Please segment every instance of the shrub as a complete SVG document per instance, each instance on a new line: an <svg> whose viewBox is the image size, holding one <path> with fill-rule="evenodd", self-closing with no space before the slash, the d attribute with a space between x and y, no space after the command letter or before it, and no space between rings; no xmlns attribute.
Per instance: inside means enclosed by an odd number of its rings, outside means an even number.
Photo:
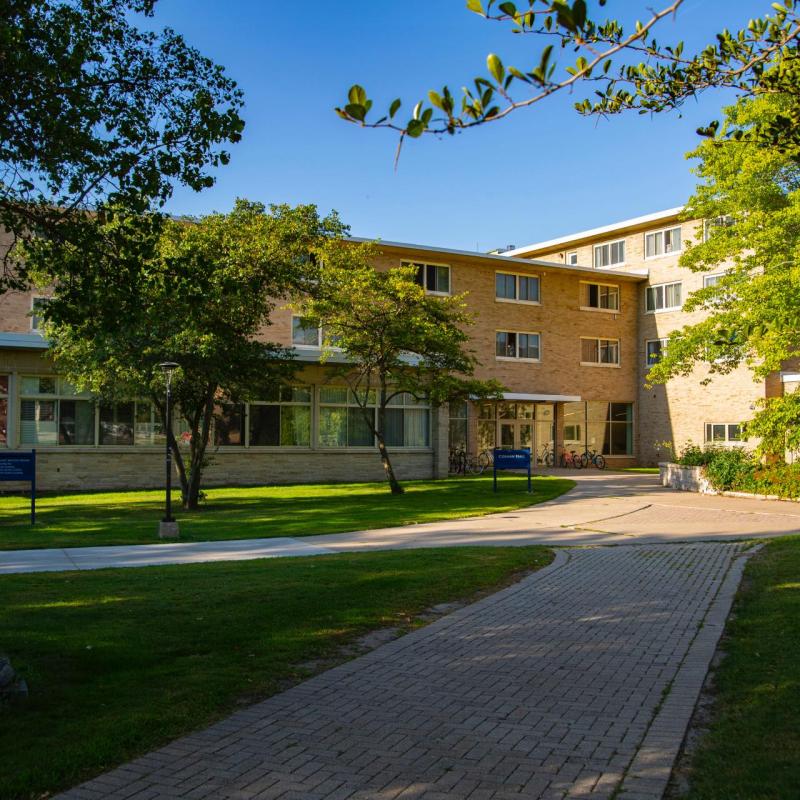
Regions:
<svg viewBox="0 0 800 800"><path fill-rule="evenodd" d="M752 455L741 448L715 448L705 452L710 456L705 467L705 474L714 489L721 490L730 490L736 486L748 483L752 474L756 470L757 464L754 460Z"/></svg>
<svg viewBox="0 0 800 800"><path fill-rule="evenodd" d="M685 466L705 466L713 459L716 449L712 447L704 449L697 445L689 441L682 449L676 459L676 463Z"/></svg>

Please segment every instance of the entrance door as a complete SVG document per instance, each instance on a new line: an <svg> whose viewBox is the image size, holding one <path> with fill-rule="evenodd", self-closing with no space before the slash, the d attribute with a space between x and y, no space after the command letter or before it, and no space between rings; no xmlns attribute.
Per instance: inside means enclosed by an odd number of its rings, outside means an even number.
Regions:
<svg viewBox="0 0 800 800"><path fill-rule="evenodd" d="M516 445L516 431L517 425L516 421L502 421L499 423L500 431L499 442L498 446L502 449L515 449Z"/></svg>
<svg viewBox="0 0 800 800"><path fill-rule="evenodd" d="M533 444L533 423L523 420L501 420L499 423L499 447L502 449L520 449L524 448L531 449Z"/></svg>

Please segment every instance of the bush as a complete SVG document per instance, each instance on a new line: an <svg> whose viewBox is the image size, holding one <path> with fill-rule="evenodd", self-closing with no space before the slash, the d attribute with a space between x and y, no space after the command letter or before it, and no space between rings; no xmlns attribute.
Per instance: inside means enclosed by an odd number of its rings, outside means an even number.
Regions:
<svg viewBox="0 0 800 800"><path fill-rule="evenodd" d="M752 455L741 448L715 448L705 452L710 456L705 468L705 474L714 489L719 490L730 490L736 486L748 483L757 466Z"/></svg>
<svg viewBox="0 0 800 800"><path fill-rule="evenodd" d="M748 473L742 475L733 485L734 490L759 494L775 495L782 498L795 499L800 498L800 463L795 464L777 463L763 466L758 465Z"/></svg>
<svg viewBox="0 0 800 800"><path fill-rule="evenodd" d="M705 466L714 458L714 454L718 451L712 447L704 449L697 445L689 441L680 452L676 459L676 463L685 466Z"/></svg>

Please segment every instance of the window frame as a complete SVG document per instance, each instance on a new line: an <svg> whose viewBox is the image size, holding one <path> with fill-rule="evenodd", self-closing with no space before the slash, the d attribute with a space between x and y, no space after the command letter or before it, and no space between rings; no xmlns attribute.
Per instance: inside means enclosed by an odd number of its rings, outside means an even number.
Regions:
<svg viewBox="0 0 800 800"><path fill-rule="evenodd" d="M592 256L592 265L594 269L610 269L614 267L626 266L627 254L626 240L625 237L593 245ZM609 252L609 263L607 264L598 266L597 261L597 250L608 246ZM623 248L623 260L616 262L611 262L612 245L622 244Z"/></svg>
<svg viewBox="0 0 800 800"><path fill-rule="evenodd" d="M419 269L421 266L424 270L424 279L421 285L415 278L415 283L422 286L426 294L432 296L436 296L447 297L452 295L452 268L450 264L435 262L407 260L401 260L401 267L414 267ZM437 290L430 290L427 286L428 280L427 267L440 268L446 268L448 273L448 291L444 292Z"/></svg>
<svg viewBox="0 0 800 800"><path fill-rule="evenodd" d="M565 264L568 266L578 266L578 250L573 250L571 251L567 251L565 255Z"/></svg>
<svg viewBox="0 0 800 800"><path fill-rule="evenodd" d="M729 273L726 271L722 271L703 275L703 288L709 288L717 284L720 278L722 278ZM712 283L707 283L710 278L717 279Z"/></svg>
<svg viewBox="0 0 800 800"><path fill-rule="evenodd" d="M506 330L497 329L495 332L495 360L498 361L530 363L542 363L542 338L540 332L523 330ZM518 337L521 335L530 336L536 336L538 340L538 358L522 357L518 355L510 356L497 355L497 335L502 333L505 334L512 334L516 337L515 342L515 352L519 354L519 341Z"/></svg>
<svg viewBox="0 0 800 800"><path fill-rule="evenodd" d="M517 304L537 306L541 305L541 286L542 282L540 273L528 273L514 272L503 270L495 270L495 302L512 303ZM519 294L520 278L534 279L537 284L538 300L524 300L519 298ZM515 298L497 297L497 276L514 277L514 284Z"/></svg>
<svg viewBox="0 0 800 800"><path fill-rule="evenodd" d="M36 308L36 301L46 301L44 305L52 299L51 297L40 295L31 295L31 303L29 316L30 318L30 328L31 332L42 333L43 329L34 325L37 319Z"/></svg>
<svg viewBox="0 0 800 800"><path fill-rule="evenodd" d="M668 341L668 337L659 337L651 339L646 339L644 352L645 354L645 367L648 369L660 361L662 352L663 354L666 350L666 344ZM651 361L649 359L649 345L656 342L660 342L659 359Z"/></svg>
<svg viewBox="0 0 800 800"><path fill-rule="evenodd" d="M705 422L703 430L704 432L704 444L720 446L740 446L747 440L741 437L741 423L725 422ZM713 427L725 426L725 440L719 440L713 438ZM738 438L731 438L730 433L731 428L738 428ZM708 438L709 429L711 429L712 438Z"/></svg>
<svg viewBox="0 0 800 800"><path fill-rule="evenodd" d="M581 350L580 355L580 365L583 366L609 368L621 368L621 344L619 338L602 337L584 336L580 336L580 344ZM600 355L603 342L608 343L616 343L616 350L617 358L616 362L609 362L600 360ZM598 361L583 361L583 341L593 341L597 343Z"/></svg>
<svg viewBox="0 0 800 800"><path fill-rule="evenodd" d="M683 301L682 280L671 281L655 284L645 286L645 314L653 314L669 312L681 311L683 307ZM680 286L681 301L679 306L664 306L660 308L656 307L652 309L648 308L648 299L650 291L661 288L664 301L666 303L666 288L675 285Z"/></svg>
<svg viewBox="0 0 800 800"><path fill-rule="evenodd" d="M645 261L650 261L659 259L674 255L678 253L682 252L684 241L682 225L678 224L651 231L644 231L644 247ZM662 247L665 248L664 240L666 234L674 231L678 229L681 241L679 248L668 251L662 248L662 253L657 253L653 255L647 255L647 243L648 237L661 235L662 239Z"/></svg>
<svg viewBox="0 0 800 800"><path fill-rule="evenodd" d="M264 450L299 451L307 451L313 449L314 435L314 415L315 397L314 386L310 384L290 384L279 387L277 400L261 400L249 401L245 404L244 417L244 430L245 436L244 447L258 451ZM280 410L283 406L300 407L307 407L309 411L309 441L307 445L303 444L275 444L251 444L250 428L252 416L251 409L255 406L278 406ZM309 393L309 401L281 400L281 392L285 389L292 391L296 389L306 389ZM281 413L279 409L278 427L279 439L282 431Z"/></svg>
<svg viewBox="0 0 800 800"><path fill-rule="evenodd" d="M621 285L606 282L585 280L579 281L579 290L581 295L580 300L581 305L579 306L580 310L616 314L621 314ZM617 305L616 309L589 306L583 304L583 286L593 286L612 288L616 289Z"/></svg>

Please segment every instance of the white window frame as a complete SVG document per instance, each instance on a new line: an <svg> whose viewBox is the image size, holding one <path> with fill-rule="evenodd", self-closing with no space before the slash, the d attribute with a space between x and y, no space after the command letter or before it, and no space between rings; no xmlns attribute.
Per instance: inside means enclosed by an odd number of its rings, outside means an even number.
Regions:
<svg viewBox="0 0 800 800"><path fill-rule="evenodd" d="M682 252L684 240L682 227L680 224L667 227L652 231L648 231L644 233L644 252L646 261L651 261L667 257ZM668 251L662 249L663 252L648 256L647 253L647 243L648 237L661 235L662 239L662 248L665 248L664 241L667 233L670 233L676 230L680 232L681 243L679 248Z"/></svg>
<svg viewBox="0 0 800 800"><path fill-rule="evenodd" d="M745 440L741 436L741 423L725 422L706 422L703 429L704 437L704 444L708 444L720 446L741 446ZM725 426L725 440L715 440L713 437L713 427L718 426ZM735 427L739 429L739 438L736 439L730 438L730 431L731 427ZM712 438L708 438L709 427L711 428Z"/></svg>
<svg viewBox="0 0 800 800"><path fill-rule="evenodd" d="M584 336L580 336L580 343L581 348L580 359L580 365L583 366L607 368L621 368L621 347L619 338ZM597 342L598 354L599 359L601 344L603 342L609 343L610 342L616 343L617 362L587 361L583 361L583 340L593 341Z"/></svg>
<svg viewBox="0 0 800 800"><path fill-rule="evenodd" d="M542 338L540 332L523 330L521 331L515 330L497 329L495 332L495 361L533 363L541 363L542 359ZM513 356L501 356L497 355L497 333L513 334L517 337L521 335L534 336L538 337L538 344L539 358L520 357L519 355ZM519 353L519 341L518 337L515 345L517 353Z"/></svg>
<svg viewBox="0 0 800 800"><path fill-rule="evenodd" d="M650 314L679 311L683 308L683 300L682 281L669 281L662 283L649 285L645 287L645 313ZM677 306L664 306L660 308L648 309L648 294L651 289L663 288L662 296L666 299L666 287L677 285L681 287L681 304Z"/></svg>
<svg viewBox="0 0 800 800"><path fill-rule="evenodd" d="M728 273L724 271L722 272L712 273L707 275L703 275L703 288L708 288L716 284L720 278L724 277ZM708 283L708 279L715 279L712 283Z"/></svg>
<svg viewBox="0 0 800 800"><path fill-rule="evenodd" d="M47 296L34 295L31 297L30 318L30 327L32 332L41 332L43 328L35 327L35 321L37 318L35 304L37 300L42 300L50 302L51 298Z"/></svg>
<svg viewBox="0 0 800 800"><path fill-rule="evenodd" d="M320 327L316 327L317 337L317 344L299 344L294 342L294 330L295 320L301 320L303 319L302 315L293 314L291 318L291 339L292 347L299 349L320 349L322 346L322 331Z"/></svg>
<svg viewBox="0 0 800 800"><path fill-rule="evenodd" d="M668 340L668 338L645 339L645 367L649 369L661 359L650 361L649 358L649 352L648 348L651 343L659 342L661 347L660 352L662 354L666 352L666 347Z"/></svg>
<svg viewBox="0 0 800 800"><path fill-rule="evenodd" d="M626 238L621 238L599 244L593 246L592 255L592 265L594 269L610 269L614 267L624 266L626 263L627 255ZM605 247L609 247L609 262L607 265L597 266L597 259L596 254L598 249L604 248ZM623 246L623 261L611 262L611 258L612 246L621 243Z"/></svg>
<svg viewBox="0 0 800 800"><path fill-rule="evenodd" d="M244 446L255 451L282 451L305 452L313 449L315 430L315 387L310 384L296 384L278 387L278 398L274 400L262 400L250 401L245 404L243 425L244 429ZM305 407L309 408L309 443L296 445L272 444L268 445L250 444L251 409L258 406L280 406ZM281 400L281 392L285 387L292 391L296 389L308 390L309 394L309 401ZM279 439L280 437L280 420L279 422Z"/></svg>
<svg viewBox="0 0 800 800"><path fill-rule="evenodd" d="M541 283L542 285L541 275L537 274L513 272L502 270L495 270L495 302L511 303L527 305L541 305ZM519 299L519 278L523 278L536 279L538 286L538 300L525 300ZM498 274L515 278L515 298L508 298L498 297L497 292L496 283Z"/></svg>
<svg viewBox="0 0 800 800"><path fill-rule="evenodd" d="M565 256L565 263L569 266L578 266L578 253L577 249L572 251L568 251Z"/></svg>
<svg viewBox="0 0 800 800"><path fill-rule="evenodd" d="M426 261L403 260L400 267L414 267L416 268L423 267L425 271L422 287L427 295L444 297L452 295L452 269L450 264ZM431 290L427 288L427 267L446 268L448 272L448 291L446 292Z"/></svg>
<svg viewBox="0 0 800 800"><path fill-rule="evenodd" d="M703 219L703 242L709 241L711 235L710 233L713 228L717 227L721 228L732 227L737 223L732 214L725 214L711 219Z"/></svg>
<svg viewBox="0 0 800 800"><path fill-rule="evenodd" d="M587 281L579 281L579 290L581 294L580 301L580 310L617 314L621 313L621 291L620 286L616 284L598 281ZM588 306L583 304L583 286L590 286L593 285L617 289L617 309Z"/></svg>

